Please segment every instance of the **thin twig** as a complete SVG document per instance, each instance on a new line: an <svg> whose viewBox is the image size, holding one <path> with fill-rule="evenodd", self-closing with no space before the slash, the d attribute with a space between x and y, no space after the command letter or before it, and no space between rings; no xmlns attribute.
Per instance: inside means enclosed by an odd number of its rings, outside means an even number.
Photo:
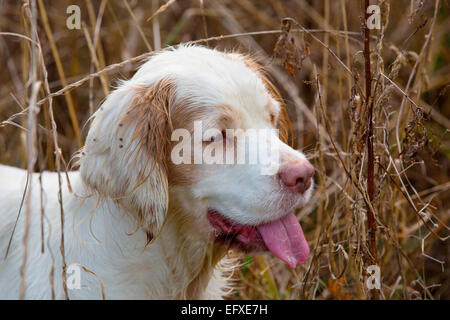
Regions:
<svg viewBox="0 0 450 320"><path fill-rule="evenodd" d="M367 165L367 185L369 200L373 205L374 197L374 165L375 161L374 156L374 144L373 140L374 136L373 127L373 107L374 103L371 90L372 82L370 52L370 30L367 25L367 21L369 17L368 9L369 5L369 0L365 0L364 3L365 16L363 25L364 35L364 48L366 95L365 102L365 107L368 108L368 122L367 145L368 150ZM369 245L370 261L365 261L369 265L377 265L376 234L376 225L373 212L371 206L367 206L367 221L369 237ZM378 290L374 287L371 291L371 300L378 300Z"/></svg>

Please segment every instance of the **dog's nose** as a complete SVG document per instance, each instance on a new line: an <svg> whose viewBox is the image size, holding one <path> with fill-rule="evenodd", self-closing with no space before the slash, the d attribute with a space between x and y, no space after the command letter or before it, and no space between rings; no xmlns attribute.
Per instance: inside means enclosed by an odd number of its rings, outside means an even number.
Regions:
<svg viewBox="0 0 450 320"><path fill-rule="evenodd" d="M283 184L291 190L295 192L303 193L310 188L315 171L314 167L308 162L304 162L303 164L291 166L287 166L281 170L279 174L281 180Z"/></svg>

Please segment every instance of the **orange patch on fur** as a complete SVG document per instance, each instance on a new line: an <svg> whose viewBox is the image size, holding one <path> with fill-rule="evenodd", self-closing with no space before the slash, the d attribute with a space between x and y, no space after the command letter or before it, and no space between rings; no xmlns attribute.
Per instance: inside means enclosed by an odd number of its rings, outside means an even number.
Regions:
<svg viewBox="0 0 450 320"><path fill-rule="evenodd" d="M280 131L280 139L288 145L289 135L291 138L291 147L293 143L293 130L292 125L286 110L286 106L278 90L268 78L265 69L259 64L254 60L248 56L242 55L243 61L245 65L253 71L260 77L269 93L276 101L280 103L281 107L281 112L278 121L277 126Z"/></svg>

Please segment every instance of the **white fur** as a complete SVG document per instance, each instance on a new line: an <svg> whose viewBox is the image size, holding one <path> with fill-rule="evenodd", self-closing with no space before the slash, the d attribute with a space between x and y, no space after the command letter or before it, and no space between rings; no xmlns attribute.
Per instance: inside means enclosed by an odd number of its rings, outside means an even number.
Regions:
<svg viewBox="0 0 450 320"><path fill-rule="evenodd" d="M65 226L65 259L67 265L74 264L82 266L82 289L68 290L69 299L102 299L102 285L107 299L130 299L221 298L228 286L222 275L225 251L214 244L214 233L206 217L208 208L213 208L237 222L254 225L277 219L297 207L305 204L310 198L312 187L303 195L294 195L283 188L276 176L260 175L261 165L195 165L195 178L189 184L171 185L167 173L146 152L134 152L138 142L133 139L133 127L119 126L136 94L136 88L149 87L161 79L170 78L176 88L170 102L175 105L188 97L186 108L198 108L201 120L210 128L220 126L214 117L217 106L227 104L237 115L237 123L230 124L236 128L273 128L268 119L268 108L279 115L281 106L268 92L259 75L244 64L242 56L236 53L228 54L200 47L190 46L160 53L141 66L132 79L123 82L106 100L96 113L79 160L81 170L68 173L73 193L68 191L66 177L62 175L62 185ZM41 239L41 211L39 174L33 174L31 180L31 212L23 207L6 261L4 256L18 211L26 179L26 171L0 165L0 298L15 299L19 297L21 278L20 270L24 255L25 218L28 212L31 218L29 229L28 254L25 279L27 299L51 299L52 286L57 300L65 298L62 282L62 263L60 247L60 206L58 200L58 173L42 173L44 224L44 239ZM294 150L278 139L277 144L281 153L280 168L289 163L307 161L302 153ZM146 246L146 232L151 232L155 239ZM54 271L53 284L50 278L52 267ZM41 240L46 245L41 253ZM148 178L144 182L139 176Z"/></svg>

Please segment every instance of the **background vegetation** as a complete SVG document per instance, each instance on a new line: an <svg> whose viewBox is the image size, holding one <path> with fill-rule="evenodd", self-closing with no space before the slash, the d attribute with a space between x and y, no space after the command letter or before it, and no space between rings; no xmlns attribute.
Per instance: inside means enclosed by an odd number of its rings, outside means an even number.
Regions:
<svg viewBox="0 0 450 320"><path fill-rule="evenodd" d="M369 1L381 7L381 30L373 30L367 35L362 27L366 3L359 0L151 0L19 1L0 1L0 103L0 163L38 170L63 170L82 143L87 132L86 122L119 78L128 78L151 52L180 43L193 42L222 49L235 49L258 56L285 100L294 130L293 144L307 153L317 169L315 194L309 205L297 212L312 251L307 264L292 270L271 255L244 257L242 267L234 274L237 290L229 297L239 299L450 299L449 242L444 240L449 234L450 202L450 119L450 25L448 1L414 0ZM365 283L367 266L374 264L380 266L382 287L379 293L368 291ZM67 7L72 4L80 5L82 25L80 31L66 28ZM37 100L39 108L29 109Z"/></svg>

